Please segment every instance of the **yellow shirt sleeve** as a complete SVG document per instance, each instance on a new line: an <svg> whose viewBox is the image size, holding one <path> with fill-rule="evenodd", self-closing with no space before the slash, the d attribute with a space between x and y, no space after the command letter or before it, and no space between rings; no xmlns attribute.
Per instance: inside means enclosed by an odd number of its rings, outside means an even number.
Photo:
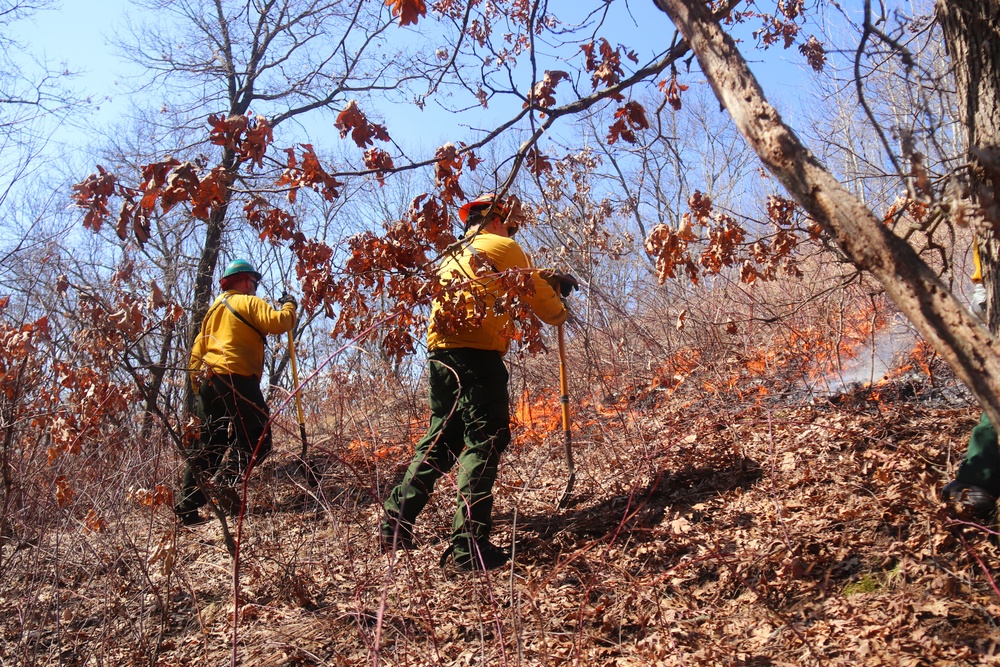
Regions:
<svg viewBox="0 0 1000 667"><path fill-rule="evenodd" d="M971 280L976 283L982 283L982 269L981 260L978 249L978 239L974 237L973 242L973 253L974 273Z"/></svg>
<svg viewBox="0 0 1000 667"><path fill-rule="evenodd" d="M511 269L531 269L534 294L526 298L527 303L538 318L549 325L556 326L564 322L569 314L559 296L548 282L542 276L540 270L534 269L530 258L517 242L501 237L495 237L509 242L501 245L497 267L500 272Z"/></svg>

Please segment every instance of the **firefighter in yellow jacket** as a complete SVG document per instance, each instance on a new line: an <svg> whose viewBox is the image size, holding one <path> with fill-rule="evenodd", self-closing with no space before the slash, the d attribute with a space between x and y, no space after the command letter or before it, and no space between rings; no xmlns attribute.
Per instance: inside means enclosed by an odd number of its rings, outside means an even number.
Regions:
<svg viewBox="0 0 1000 667"><path fill-rule="evenodd" d="M269 411L259 386L263 370L266 335L289 332L294 326L297 304L293 297L284 294L279 301L281 307L277 310L255 295L261 276L248 261L237 259L227 266L220 281L221 294L210 307L193 346L189 368L191 380L197 393L196 412L202 422L200 440L188 453L188 463L183 477L181 498L174 511L185 525L195 525L203 520L197 510L208 501L201 488L219 469L227 450L229 454L225 465L215 481L223 508L231 514L238 513L240 498L236 488L244 474L267 457L271 449Z"/></svg>
<svg viewBox="0 0 1000 667"><path fill-rule="evenodd" d="M530 260L513 237L518 227L511 221L506 203L492 195L485 195L461 207L459 217L465 224L465 240L461 250L446 257L439 271L443 284L455 279L469 281L466 318L445 332L436 327L434 316L442 307L435 301L428 333L430 423L428 431L416 446L415 455L401 483L393 489L384 504L385 513L380 536L384 551L411 547L414 522L426 504L437 480L457 463L456 483L458 494L450 547L442 557L442 565L450 552L458 566L464 569L493 569L507 563L509 554L489 542L492 527L493 487L500 457L511 440L509 420L508 374L502 358L509 348L510 315L493 309L501 285L490 276L517 269L532 271L534 294L525 299L533 311L545 324L559 325L567 318L567 311L554 287L567 293L578 285L571 275L552 274L548 279L531 267ZM485 312L476 313L475 300L485 304Z"/></svg>

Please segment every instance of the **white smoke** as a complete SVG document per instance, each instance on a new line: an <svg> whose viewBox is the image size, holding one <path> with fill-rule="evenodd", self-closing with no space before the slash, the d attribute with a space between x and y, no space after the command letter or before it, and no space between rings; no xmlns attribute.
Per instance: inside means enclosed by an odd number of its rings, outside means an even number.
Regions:
<svg viewBox="0 0 1000 667"><path fill-rule="evenodd" d="M853 384L870 385L882 380L889 372L898 367L907 360L918 339L916 331L908 321L900 317L889 326L877 332L867 341L867 345L860 346L854 357L842 360L840 367L830 368L814 390L836 393Z"/></svg>

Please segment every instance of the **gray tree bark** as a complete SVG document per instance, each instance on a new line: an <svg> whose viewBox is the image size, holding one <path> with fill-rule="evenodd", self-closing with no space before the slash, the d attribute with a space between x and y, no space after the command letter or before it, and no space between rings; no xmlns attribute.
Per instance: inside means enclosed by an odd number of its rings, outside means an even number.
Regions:
<svg viewBox="0 0 1000 667"><path fill-rule="evenodd" d="M994 423L1000 423L1000 345L909 246L895 235L819 163L767 100L732 38L722 29L701 0L653 0L667 14L686 39L719 100L767 168L856 266L871 273L884 287L889 296L920 333L972 391Z"/></svg>

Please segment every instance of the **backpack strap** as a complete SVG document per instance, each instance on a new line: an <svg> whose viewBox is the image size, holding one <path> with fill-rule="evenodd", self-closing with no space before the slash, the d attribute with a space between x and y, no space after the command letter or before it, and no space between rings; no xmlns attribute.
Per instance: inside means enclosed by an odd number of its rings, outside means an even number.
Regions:
<svg viewBox="0 0 1000 667"><path fill-rule="evenodd" d="M260 337L262 341L266 346L266 336L255 327L242 315L234 309L228 301L227 297L223 294L222 298L222 302L226 307L237 319L256 332Z"/></svg>

